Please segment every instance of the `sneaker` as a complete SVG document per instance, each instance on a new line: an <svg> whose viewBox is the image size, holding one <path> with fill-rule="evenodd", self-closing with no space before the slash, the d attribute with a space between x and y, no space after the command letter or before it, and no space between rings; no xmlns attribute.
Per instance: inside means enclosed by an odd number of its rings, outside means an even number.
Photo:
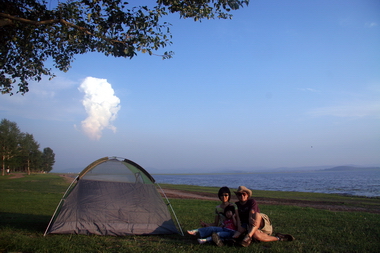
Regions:
<svg viewBox="0 0 380 253"><path fill-rule="evenodd" d="M196 236L198 232L197 230L187 230L187 233L191 235Z"/></svg>
<svg viewBox="0 0 380 253"><path fill-rule="evenodd" d="M224 244L217 233L213 233L212 236L213 242L219 247L225 246L224 245Z"/></svg>
<svg viewBox="0 0 380 253"><path fill-rule="evenodd" d="M292 241L296 239L291 235L289 234L285 234L277 233L274 235L280 239L280 241Z"/></svg>
<svg viewBox="0 0 380 253"><path fill-rule="evenodd" d="M199 244L203 244L207 242L207 240L205 239L197 239Z"/></svg>
<svg viewBox="0 0 380 253"><path fill-rule="evenodd" d="M252 238L247 235L246 235L242 241L241 242L241 246L246 247L247 247L251 244L252 240Z"/></svg>
<svg viewBox="0 0 380 253"><path fill-rule="evenodd" d="M240 237L242 234L241 232L237 231L236 231L232 238L236 239Z"/></svg>

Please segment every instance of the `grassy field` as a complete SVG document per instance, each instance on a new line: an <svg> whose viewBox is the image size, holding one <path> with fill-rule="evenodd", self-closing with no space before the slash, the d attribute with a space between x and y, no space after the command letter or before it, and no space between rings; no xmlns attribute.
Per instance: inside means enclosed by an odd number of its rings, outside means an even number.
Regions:
<svg viewBox="0 0 380 253"><path fill-rule="evenodd" d="M260 205L261 211L268 214L272 219L275 232L291 233L298 240L290 242L255 243L247 248L226 246L221 248L211 244L203 245L198 245L195 239L188 235L152 236L130 236L122 237L100 236L66 235L54 235L42 236L54 211L68 184L63 178L53 174L44 175L33 175L12 179L8 176L0 177L0 252L168 252L224 252L232 250L236 252L379 252L380 246L380 215L375 213L357 212L336 212L318 209L285 205ZM171 203L184 230L192 229L199 226L199 220L212 221L214 208L218 201L212 201L181 199L170 199ZM373 199L346 197L336 195L304 193L269 192L262 191L255 192L255 196L282 198L290 198L317 201L350 201L357 203L364 202L368 205L379 205L380 199ZM163 187L172 187L189 191L217 193L217 188L189 186L165 185Z"/></svg>

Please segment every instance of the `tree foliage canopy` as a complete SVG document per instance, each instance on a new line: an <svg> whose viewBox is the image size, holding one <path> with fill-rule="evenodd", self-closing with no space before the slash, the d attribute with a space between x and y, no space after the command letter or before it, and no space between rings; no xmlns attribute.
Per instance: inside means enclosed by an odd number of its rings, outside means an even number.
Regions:
<svg viewBox="0 0 380 253"><path fill-rule="evenodd" d="M34 138L32 134L21 132L17 124L6 119L2 119L0 123L0 151L2 175L5 175L5 168L10 169L13 171L24 171L29 174L33 171L43 171L48 172L52 170L55 162L55 155L52 149L48 147L44 149L42 153L39 149L40 145Z"/></svg>
<svg viewBox="0 0 380 253"><path fill-rule="evenodd" d="M46 59L52 59L55 67L62 71L68 71L75 55L90 52L100 52L107 56L133 58L139 52L150 54L171 44L170 24L162 21L162 17L171 13L178 13L181 18L191 18L197 21L216 18L227 19L233 17L229 12L240 8L248 4L249 0L157 0L153 6L132 6L121 0L75 0L59 1L55 7L51 9L51 3L44 0L0 0L1 9L0 14L0 89L3 94L13 94L13 85L18 84L18 92L23 94L28 92L28 81L41 81L42 76L54 77L51 68L45 67ZM174 53L169 51L161 54L164 59L171 58Z"/></svg>

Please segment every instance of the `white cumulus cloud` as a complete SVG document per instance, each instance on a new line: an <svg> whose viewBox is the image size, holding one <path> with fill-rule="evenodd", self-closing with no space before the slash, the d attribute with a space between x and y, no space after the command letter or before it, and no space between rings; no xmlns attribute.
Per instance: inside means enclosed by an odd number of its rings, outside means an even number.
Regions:
<svg viewBox="0 0 380 253"><path fill-rule="evenodd" d="M114 91L110 83L108 83L106 79L102 79L91 77L87 77L81 84L79 88L81 92L85 93L82 102L88 116L85 120L81 122L82 129L88 137L94 140L98 140L101 138L103 129L108 128L115 132L116 128L110 123L116 119L117 114L120 109L120 100L116 95L115 97Z"/></svg>

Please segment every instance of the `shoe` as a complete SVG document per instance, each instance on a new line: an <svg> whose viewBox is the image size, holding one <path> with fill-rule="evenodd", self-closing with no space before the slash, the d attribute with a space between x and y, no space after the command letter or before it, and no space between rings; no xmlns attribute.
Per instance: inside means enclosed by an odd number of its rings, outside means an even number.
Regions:
<svg viewBox="0 0 380 253"><path fill-rule="evenodd" d="M197 239L199 244L203 244L207 242L207 240L205 239Z"/></svg>
<svg viewBox="0 0 380 253"><path fill-rule="evenodd" d="M213 233L212 236L213 242L219 247L225 246L224 245L224 244L217 233Z"/></svg>
<svg viewBox="0 0 380 253"><path fill-rule="evenodd" d="M246 235L242 241L241 242L241 246L246 247L247 247L251 244L252 240L252 238L247 235Z"/></svg>
<svg viewBox="0 0 380 253"><path fill-rule="evenodd" d="M236 239L240 237L242 233L238 231L236 231L232 238Z"/></svg>
<svg viewBox="0 0 380 253"><path fill-rule="evenodd" d="M280 241L292 241L296 239L291 235L289 234L285 234L277 233L274 235L280 239Z"/></svg>
<svg viewBox="0 0 380 253"><path fill-rule="evenodd" d="M187 230L187 233L191 235L196 236L198 234L197 230Z"/></svg>

